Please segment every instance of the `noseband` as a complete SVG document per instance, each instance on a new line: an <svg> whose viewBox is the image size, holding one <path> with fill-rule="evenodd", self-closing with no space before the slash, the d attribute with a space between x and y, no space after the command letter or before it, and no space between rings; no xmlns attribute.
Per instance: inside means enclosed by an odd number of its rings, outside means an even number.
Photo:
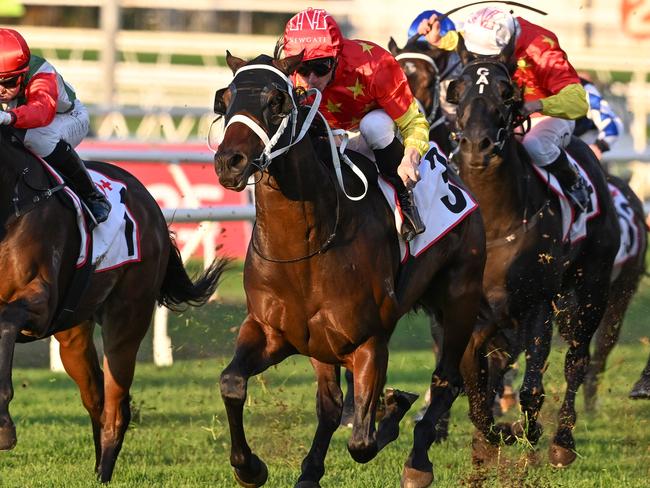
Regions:
<svg viewBox="0 0 650 488"><path fill-rule="evenodd" d="M432 103L431 108L428 112L419 99L415 98L417 104L420 110L425 116L430 126L430 130L443 123L445 120L444 116L439 117L436 121L435 117L439 107L440 87L440 74L437 66L431 56L417 52L404 52L395 57L396 61L412 59L418 59L426 62L431 65L434 71L434 85L431 91Z"/></svg>

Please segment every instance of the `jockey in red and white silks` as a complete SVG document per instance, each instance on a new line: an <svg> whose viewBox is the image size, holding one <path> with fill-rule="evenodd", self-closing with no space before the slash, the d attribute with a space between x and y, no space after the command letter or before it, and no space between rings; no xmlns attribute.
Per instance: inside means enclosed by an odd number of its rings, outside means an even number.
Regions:
<svg viewBox="0 0 650 488"><path fill-rule="evenodd" d="M20 129L25 129L24 142L26 147L55 167L65 177L86 204L96 223L104 222L108 217L111 206L103 194L95 186L86 169L84 164L74 150L87 134L89 129L89 115L83 104L77 99L73 88L65 82L52 65L44 59L32 54L25 40L20 33L12 29L0 28L0 102L4 110L0 110L0 125L8 125Z"/></svg>
<svg viewBox="0 0 650 488"><path fill-rule="evenodd" d="M89 132L89 116L86 108L77 98L74 90L61 76L49 62L38 56L32 55L28 70L23 77L24 93L7 103L7 112L11 114L14 119L13 126L17 128L26 129L25 140L25 145L41 157L47 156L53 151L60 139L66 140L71 146L76 147Z"/></svg>
<svg viewBox="0 0 650 488"><path fill-rule="evenodd" d="M418 167L421 156L429 149L428 136L429 127L426 119L419 111L404 74L398 63L389 52L372 42L345 38L333 18L324 10L310 8L295 15L286 25L284 35L284 56L294 56L304 51L302 63L292 78L294 85L309 88L317 88L322 92L321 111L332 128L362 132L356 147L350 147L365 153L363 145L371 149L380 171L396 188L402 209L411 225L416 228L402 234L409 238L422 231L417 211L407 189L420 180ZM401 140L395 137L399 133Z"/></svg>
<svg viewBox="0 0 650 488"><path fill-rule="evenodd" d="M524 89L524 112L531 115L531 129L524 137L522 142L536 165L544 167L555 174L580 207L589 199L582 179L570 169L566 156L561 149L568 144L575 125L575 120L586 115L589 107L586 93L574 68L561 48L556 35L549 30L494 7L485 7L471 14L464 23L461 30L466 47L471 52L478 55L492 56L499 55L515 35L515 55L517 67L512 79ZM436 45L439 40L439 22L435 16L422 22L418 31L432 44ZM455 48L454 46L440 45L444 49Z"/></svg>

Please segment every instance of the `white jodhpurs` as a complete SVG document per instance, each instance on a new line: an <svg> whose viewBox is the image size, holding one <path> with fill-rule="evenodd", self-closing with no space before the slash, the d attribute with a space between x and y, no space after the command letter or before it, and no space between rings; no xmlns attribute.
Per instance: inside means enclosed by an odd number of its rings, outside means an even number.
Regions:
<svg viewBox="0 0 650 488"><path fill-rule="evenodd" d="M531 118L531 129L523 138L522 143L532 159L534 164L540 167L545 166L555 161L560 156L560 148L566 147L570 141L575 125L574 120L569 120L547 116Z"/></svg>
<svg viewBox="0 0 650 488"><path fill-rule="evenodd" d="M378 109L370 112L361 119L359 126L360 135L350 138L347 148L362 154L374 161L374 155L371 150L383 149L389 145L396 136L396 126L394 122L384 110Z"/></svg>
<svg viewBox="0 0 650 488"><path fill-rule="evenodd" d="M69 143L72 147L76 147L83 139L87 134L89 130L89 116L86 107L77 99L71 111L64 113L57 113L51 123L46 126L29 129L27 129L24 140L25 146L41 157L45 157L51 154L60 140L64 140Z"/></svg>

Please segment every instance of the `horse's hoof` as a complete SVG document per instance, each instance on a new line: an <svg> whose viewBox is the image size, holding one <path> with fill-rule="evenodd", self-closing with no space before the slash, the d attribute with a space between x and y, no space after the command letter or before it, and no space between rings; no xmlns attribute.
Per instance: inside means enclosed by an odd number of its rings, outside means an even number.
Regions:
<svg viewBox="0 0 650 488"><path fill-rule="evenodd" d="M379 424L377 435L377 440L379 451L389 443L397 439L399 435L399 423L410 408L417 399L419 395L394 389L386 389L385 396L385 409L384 416Z"/></svg>
<svg viewBox="0 0 650 488"><path fill-rule="evenodd" d="M321 488L319 483L318 482L310 481L299 481L299 482L295 484L294 488Z"/></svg>
<svg viewBox="0 0 650 488"><path fill-rule="evenodd" d="M253 453L251 463L253 466L257 466L256 473L252 475L245 474L242 470L234 467L234 475L236 480L239 485L245 488L257 488L263 486L266 482L268 478L268 470L266 464Z"/></svg>
<svg viewBox="0 0 650 488"><path fill-rule="evenodd" d="M540 438L543 432L543 428L541 424L537 422L533 425L529 425L526 431L526 425L521 421L516 421L511 424L511 430L513 435L518 438L523 438L528 440L531 444L535 445Z"/></svg>
<svg viewBox="0 0 650 488"><path fill-rule="evenodd" d="M650 399L650 376L643 375L637 382L634 386L629 395L630 399Z"/></svg>
<svg viewBox="0 0 650 488"><path fill-rule="evenodd" d="M430 486L433 482L433 471L422 471L406 466L404 466L400 484L400 488L425 488Z"/></svg>
<svg viewBox="0 0 650 488"><path fill-rule="evenodd" d="M505 386L503 395L499 398L499 407L502 416L504 414L514 407L519 404L519 397L518 392L513 390L511 386Z"/></svg>
<svg viewBox="0 0 650 488"><path fill-rule="evenodd" d="M15 426L13 424L0 428L0 451L7 451L13 449L17 443L17 439Z"/></svg>
<svg viewBox="0 0 650 488"><path fill-rule="evenodd" d="M472 462L474 466L479 467L493 464L497 462L499 457L500 447L489 442L481 432L475 431L472 440Z"/></svg>
<svg viewBox="0 0 650 488"><path fill-rule="evenodd" d="M517 438L512 429L512 424L504 422L499 422L494 425L492 429L492 437L485 439L493 444L502 443L506 445L511 445L515 443Z"/></svg>
<svg viewBox="0 0 650 488"><path fill-rule="evenodd" d="M577 454L573 450L565 448L553 442L549 448L549 461L552 466L557 468L561 468L566 467L575 461Z"/></svg>
<svg viewBox="0 0 650 488"><path fill-rule="evenodd" d="M378 446L376 441L373 441L364 447L360 448L352 446L348 442L348 450L351 456L357 463L364 464L370 461L375 458L379 450Z"/></svg>

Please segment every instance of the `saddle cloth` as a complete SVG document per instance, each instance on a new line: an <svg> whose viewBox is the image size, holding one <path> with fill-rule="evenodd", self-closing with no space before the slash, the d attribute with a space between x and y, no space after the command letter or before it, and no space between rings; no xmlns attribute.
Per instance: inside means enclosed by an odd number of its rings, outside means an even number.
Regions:
<svg viewBox="0 0 650 488"><path fill-rule="evenodd" d="M612 282L616 279L621 270L622 265L629 260L635 258L638 254L640 250L641 231L635 221L635 215L625 195L615 186L608 182L608 187L617 213L621 234L619 249L615 259L612 275Z"/></svg>
<svg viewBox="0 0 650 488"><path fill-rule="evenodd" d="M403 219L394 187L380 176L378 180L381 189L394 213L399 239L401 262L404 263L410 256L417 257L440 239L462 221L479 206L469 193L459 186L451 182L448 176L448 169L443 152L435 142L430 142L430 149L423 157L419 167L421 178L413 190L416 205L426 228L425 232L416 236L413 240L407 243L402 239L400 231Z"/></svg>
<svg viewBox="0 0 650 488"><path fill-rule="evenodd" d="M104 193L112 206L108 219L94 228L92 232L92 253L91 262L95 267L95 272L104 271L118 267L127 263L140 260L140 243L139 229L137 223L122 200L122 192L126 192L126 185L103 174L93 170L88 170L91 177L100 191ZM82 267L88 259L90 239L88 228L87 218L82 209L82 204L80 199L69 186L65 186L64 191L74 205L76 212L81 241L79 256L76 263L77 268ZM61 176L46 161L41 161L46 169L58 183L63 183Z"/></svg>
<svg viewBox="0 0 650 488"><path fill-rule="evenodd" d="M542 181L549 186L553 193L557 196L561 208L563 229L562 230L563 240L575 244L586 237L586 227L589 220L599 215L600 211L599 202L592 182L586 172L580 165L571 155L567 153L569 161L579 172L582 176L587 184L590 200L588 208L576 217L574 208L569 199L565 194L558 181L550 172L533 164L532 165L535 171Z"/></svg>

